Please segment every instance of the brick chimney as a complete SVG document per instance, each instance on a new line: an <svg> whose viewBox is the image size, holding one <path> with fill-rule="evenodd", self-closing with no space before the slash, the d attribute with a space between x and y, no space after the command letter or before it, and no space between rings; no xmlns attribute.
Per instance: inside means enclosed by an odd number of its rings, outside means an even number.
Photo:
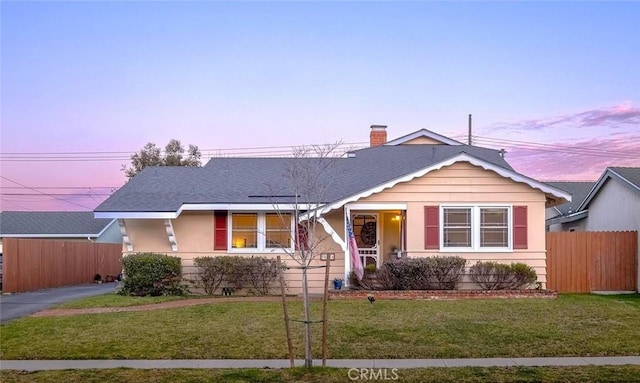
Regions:
<svg viewBox="0 0 640 383"><path fill-rule="evenodd" d="M387 126L385 125L371 125L370 140L370 147L380 146L387 142L387 134L386 130Z"/></svg>

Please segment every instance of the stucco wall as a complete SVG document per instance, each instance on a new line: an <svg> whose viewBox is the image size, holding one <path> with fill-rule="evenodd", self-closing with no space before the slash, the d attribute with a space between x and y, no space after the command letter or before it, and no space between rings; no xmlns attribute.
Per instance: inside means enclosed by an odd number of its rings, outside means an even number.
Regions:
<svg viewBox="0 0 640 383"><path fill-rule="evenodd" d="M601 187L599 192L590 203L588 207L588 216L586 220L586 231L638 231L640 234L640 195L618 181L614 179L610 179ZM640 291L640 253L638 256L638 291ZM638 249L640 249L640 235L639 237Z"/></svg>

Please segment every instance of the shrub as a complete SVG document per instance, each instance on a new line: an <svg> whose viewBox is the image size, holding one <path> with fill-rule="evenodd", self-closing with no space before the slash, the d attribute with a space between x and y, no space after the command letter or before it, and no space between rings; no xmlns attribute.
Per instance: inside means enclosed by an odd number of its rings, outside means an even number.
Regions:
<svg viewBox="0 0 640 383"><path fill-rule="evenodd" d="M455 256L447 256L445 257L434 257L419 259L424 264L421 268L421 274L416 282L418 284L415 289L440 290L452 290L456 289L458 284L462 277L466 263L466 259Z"/></svg>
<svg viewBox="0 0 640 383"><path fill-rule="evenodd" d="M445 257L415 258L404 258L385 263L375 274L377 283L380 288L386 290L449 290L456 289L458 284L462 277L466 260L460 257L449 256Z"/></svg>
<svg viewBox="0 0 640 383"><path fill-rule="evenodd" d="M277 259L270 259L263 257L254 257L247 259L248 263L247 267L248 271L246 275L249 289L253 294L262 295L268 295L274 287L273 283L279 275L278 264Z"/></svg>
<svg viewBox="0 0 640 383"><path fill-rule="evenodd" d="M138 253L125 256L122 261L125 277L122 288L118 293L122 295L144 296L177 295L185 295L186 289L181 285L182 279L182 264L180 258L163 254L153 253Z"/></svg>
<svg viewBox="0 0 640 383"><path fill-rule="evenodd" d="M277 260L263 257L220 256L218 257L199 257L194 259L194 264L199 267L200 271L198 275L202 283L203 288L207 294L214 294L221 285L232 288L234 290L240 290L247 287L250 293L258 295L266 295L270 293L274 286L274 282L278 276L278 267Z"/></svg>
<svg viewBox="0 0 640 383"><path fill-rule="evenodd" d="M221 257L198 257L194 259L194 263L199 269L199 273L198 275L202 283L205 293L210 294L214 294L220 285L231 273L239 257L231 257L223 256Z"/></svg>
<svg viewBox="0 0 640 383"><path fill-rule="evenodd" d="M532 284L536 281L537 277L535 270L531 267L523 263L513 263L509 265L495 262L478 262L470 268L469 272L471 280L478 284L483 290L495 290L520 289Z"/></svg>

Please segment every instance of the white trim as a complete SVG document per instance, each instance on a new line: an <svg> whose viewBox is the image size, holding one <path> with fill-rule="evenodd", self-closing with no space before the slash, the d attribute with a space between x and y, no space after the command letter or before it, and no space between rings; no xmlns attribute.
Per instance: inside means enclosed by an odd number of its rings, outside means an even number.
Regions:
<svg viewBox="0 0 640 383"><path fill-rule="evenodd" d="M466 153L461 153L453 157L431 165L409 174L340 200L322 207L312 213L316 216L323 215L330 211L341 207L349 203L365 198L401 183L407 182L425 175L430 172L452 165L458 162L468 162L483 169L492 171L503 177L508 178L516 182L524 183L531 187L558 198L562 198L569 202L571 201L571 194L545 184L511 170L504 168L498 166L477 158Z"/></svg>
<svg viewBox="0 0 640 383"><path fill-rule="evenodd" d="M464 145L460 142L452 139L442 135L436 133L426 129L422 129L415 132L406 135L388 142L383 145L393 146L405 143L412 140L417 138L424 137L432 139L447 145Z"/></svg>
<svg viewBox="0 0 640 383"><path fill-rule="evenodd" d="M123 243L127 249L128 253L133 251L133 245L127 233L126 225L124 219L118 219L117 221L119 226L120 232L122 236Z"/></svg>
<svg viewBox="0 0 640 383"><path fill-rule="evenodd" d="M91 238L95 238L99 237L95 234L0 234L0 238L84 238L86 239Z"/></svg>
<svg viewBox="0 0 640 383"><path fill-rule="evenodd" d="M168 219L165 219L164 222L166 233L167 233L169 242L171 246L173 252L179 251L178 250L178 246L177 241L174 230L172 224L172 220Z"/></svg>
<svg viewBox="0 0 640 383"><path fill-rule="evenodd" d="M313 204L275 204L270 203L260 204L244 204L224 203L222 204L184 204L175 212L94 212L94 218L113 218L136 219L176 219L184 211L213 211L217 210L250 211L281 211L308 210L318 207Z"/></svg>
<svg viewBox="0 0 640 383"><path fill-rule="evenodd" d="M127 219L174 219L179 215L175 212L94 212L94 218L104 218Z"/></svg>
<svg viewBox="0 0 640 383"><path fill-rule="evenodd" d="M349 203L348 206L350 210L377 210L375 211L384 210L407 210L407 203Z"/></svg>
<svg viewBox="0 0 640 383"><path fill-rule="evenodd" d="M441 252L467 252L471 253L494 252L513 252L513 204L501 204L489 203L489 204L475 203L471 204L457 203L439 205L439 236L440 242L439 244ZM471 247L444 247L444 210L449 208L454 209L459 209L466 208L471 209ZM484 247L480 246L480 238L481 220L480 211L487 208L500 208L507 209L507 247Z"/></svg>
<svg viewBox="0 0 640 383"><path fill-rule="evenodd" d="M331 237L336 244L338 244L345 252L347 246L345 241L341 238L333 228L326 220L325 218L321 217L316 221L321 224L324 229Z"/></svg>
<svg viewBox="0 0 640 383"><path fill-rule="evenodd" d="M294 218L292 212L283 212L283 214L290 214L291 218L291 222L289 232L289 241L291 247L287 248L278 247L270 248L266 247L266 214L277 212L272 210L273 211L228 211L227 218L228 222L227 223L228 230L227 231L227 252L230 253L244 254L251 253L268 254L272 253L283 254L289 254L295 251L294 246ZM257 214L257 222L256 233L257 247L233 247L233 214L245 214L248 213Z"/></svg>

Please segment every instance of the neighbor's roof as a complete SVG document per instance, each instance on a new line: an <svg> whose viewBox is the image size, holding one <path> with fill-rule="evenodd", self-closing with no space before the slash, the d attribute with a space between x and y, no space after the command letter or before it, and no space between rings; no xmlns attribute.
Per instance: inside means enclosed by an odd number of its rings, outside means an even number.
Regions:
<svg viewBox="0 0 640 383"><path fill-rule="evenodd" d="M636 193L640 194L640 167L608 167L595 184L579 207L580 210L587 209L590 203L609 179L614 179L620 182L620 183Z"/></svg>
<svg viewBox="0 0 640 383"><path fill-rule="evenodd" d="M465 153L500 168L514 171L496 150L463 145L415 145L383 146L355 150L350 157L340 158L213 158L202 168L186 167L147 167L95 209L95 213L108 212L177 212L183 204L271 204L276 197L278 203L295 203L290 178L284 175L293 165L308 169L330 163L330 171L317 173L325 179L318 180L318 185L330 185L322 201L313 201L323 203L336 201L372 188L460 154Z"/></svg>
<svg viewBox="0 0 640 383"><path fill-rule="evenodd" d="M559 189L566 191L572 195L572 201L559 205L555 207L563 216L577 212L577 209L593 187L596 182L584 182L562 181L556 182L544 182L547 184Z"/></svg>
<svg viewBox="0 0 640 383"><path fill-rule="evenodd" d="M113 219L98 219L94 218L93 212L45 212L23 211L5 211L0 213L0 236L7 237L98 237L113 221Z"/></svg>

